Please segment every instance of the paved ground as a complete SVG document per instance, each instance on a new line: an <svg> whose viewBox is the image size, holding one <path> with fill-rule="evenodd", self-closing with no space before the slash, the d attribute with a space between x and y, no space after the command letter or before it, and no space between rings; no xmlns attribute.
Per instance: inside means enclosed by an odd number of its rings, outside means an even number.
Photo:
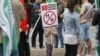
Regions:
<svg viewBox="0 0 100 56"><path fill-rule="evenodd" d="M42 50L39 49L37 50L32 50L31 55L32 56L46 56L46 50L44 49L40 49ZM53 56L64 56L65 51L66 50L62 49L58 48L60 49L54 49L53 52ZM94 51L92 51L92 56L96 56Z"/></svg>
<svg viewBox="0 0 100 56"><path fill-rule="evenodd" d="M36 44L37 48L36 50L31 50L31 56L45 56L46 52L45 48L43 49L39 49L38 44L38 39L37 42L37 46ZM54 49L53 52L53 56L64 56L65 51L63 47L63 49L59 48L58 49ZM95 48L95 32L94 27L91 27L90 29L90 33L92 34L90 34L92 42L92 48ZM95 53L94 49L92 52L92 56L96 56ZM37 37L38 37L38 36L37 35ZM44 40L45 40L45 39L44 38ZM60 45L59 44L59 46L60 46Z"/></svg>

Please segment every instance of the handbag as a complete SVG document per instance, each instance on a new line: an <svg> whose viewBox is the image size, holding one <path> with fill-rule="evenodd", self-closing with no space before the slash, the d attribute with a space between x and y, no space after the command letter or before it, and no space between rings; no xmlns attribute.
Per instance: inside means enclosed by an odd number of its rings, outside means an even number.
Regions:
<svg viewBox="0 0 100 56"><path fill-rule="evenodd" d="M88 21L84 19L85 20L82 20L81 19L80 24L86 23Z"/></svg>
<svg viewBox="0 0 100 56"><path fill-rule="evenodd" d="M67 34L63 34L64 40L65 45L66 44L70 44L73 45L78 44L78 37L75 35Z"/></svg>

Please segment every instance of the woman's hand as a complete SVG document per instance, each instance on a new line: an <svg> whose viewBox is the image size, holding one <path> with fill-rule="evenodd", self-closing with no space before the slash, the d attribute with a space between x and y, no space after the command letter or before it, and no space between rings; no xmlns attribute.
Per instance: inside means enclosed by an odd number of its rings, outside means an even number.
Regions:
<svg viewBox="0 0 100 56"><path fill-rule="evenodd" d="M86 22L88 21L86 20L82 20L81 19L80 24L82 24Z"/></svg>
<svg viewBox="0 0 100 56"><path fill-rule="evenodd" d="M84 16L83 17L82 15L80 22L80 24L82 24L88 21L87 20Z"/></svg>

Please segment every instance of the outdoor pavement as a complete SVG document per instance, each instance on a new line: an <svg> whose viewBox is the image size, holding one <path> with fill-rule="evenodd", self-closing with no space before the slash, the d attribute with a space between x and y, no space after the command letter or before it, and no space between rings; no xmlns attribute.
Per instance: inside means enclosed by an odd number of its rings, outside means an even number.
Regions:
<svg viewBox="0 0 100 56"><path fill-rule="evenodd" d="M44 49L38 49L36 50L32 50L31 55L32 56L46 56L46 50ZM54 49L53 51L53 55L51 56L64 56L65 51L64 47L63 49L59 48L58 49ZM96 56L95 53L95 51L92 51L92 56Z"/></svg>
<svg viewBox="0 0 100 56"><path fill-rule="evenodd" d="M38 42L38 35L37 38L37 43L36 41L37 45L36 44L37 48L33 50L32 48L31 51L31 56L46 56L46 49L44 48L45 49L41 49L37 46L39 45ZM90 29L90 33L92 34L90 34L92 42L92 56L96 56L95 53L95 31L94 27L91 27ZM53 56L64 56L65 50L64 48L60 48L60 44L59 43L59 48L54 48L53 52ZM45 45L45 38L44 40L44 47Z"/></svg>

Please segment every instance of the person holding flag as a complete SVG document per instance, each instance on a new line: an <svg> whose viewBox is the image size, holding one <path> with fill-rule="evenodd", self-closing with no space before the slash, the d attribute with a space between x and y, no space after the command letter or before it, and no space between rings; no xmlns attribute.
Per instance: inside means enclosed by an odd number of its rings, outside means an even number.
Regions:
<svg viewBox="0 0 100 56"><path fill-rule="evenodd" d="M19 23L18 23L20 20L21 19L24 17L23 8L22 8L20 3L19 0L0 0L0 15L1 13L0 18L0 23L1 21L0 25L0 29L1 27L2 29L0 32L1 33L2 33L0 36L2 36L2 39L0 41L2 40L3 48L1 45L0 48L0 55L5 56L18 56L18 42L17 38L19 37ZM1 50L2 47L3 50Z"/></svg>
<svg viewBox="0 0 100 56"><path fill-rule="evenodd" d="M36 36L38 32L39 34L39 45L40 49L44 48L43 43L43 35L44 31L42 25L42 19L39 19L38 23L37 24L35 29L34 30L32 37L32 46L34 50L36 47ZM34 4L33 2L32 15L31 21L32 25L31 23L33 29L33 27L34 27L39 17L41 18L40 13L41 12L40 9L40 5L42 2L42 0L35 0Z"/></svg>

